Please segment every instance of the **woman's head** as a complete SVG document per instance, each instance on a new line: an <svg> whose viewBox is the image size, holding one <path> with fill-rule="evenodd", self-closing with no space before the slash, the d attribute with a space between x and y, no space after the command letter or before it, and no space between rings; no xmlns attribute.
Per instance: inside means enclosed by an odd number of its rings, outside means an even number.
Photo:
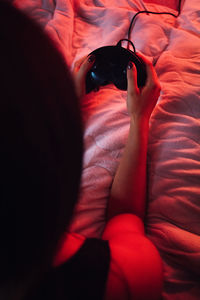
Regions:
<svg viewBox="0 0 200 300"><path fill-rule="evenodd" d="M0 284L16 277L24 278L29 271L40 269L45 271L49 265L59 245L59 241L69 223L78 194L82 160L82 137L80 113L72 79L62 56L58 53L53 44L39 28L23 14L1 0L0 7L0 38L1 42L0 53L1 60L0 75L0 175L0 230L1 236L0 259Z"/></svg>

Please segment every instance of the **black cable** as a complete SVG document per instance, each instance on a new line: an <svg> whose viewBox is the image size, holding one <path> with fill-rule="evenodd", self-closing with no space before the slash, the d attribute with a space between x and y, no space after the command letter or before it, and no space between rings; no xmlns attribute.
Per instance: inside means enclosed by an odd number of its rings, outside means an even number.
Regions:
<svg viewBox="0 0 200 300"><path fill-rule="evenodd" d="M181 10L181 0L179 0L178 9L178 13L177 18L180 14Z"/></svg>
<svg viewBox="0 0 200 300"><path fill-rule="evenodd" d="M132 41L128 39L121 39L117 44L117 46L121 46L121 42L124 41L128 41L128 45L130 43L132 46L135 53L136 51L135 47Z"/></svg>
<svg viewBox="0 0 200 300"><path fill-rule="evenodd" d="M128 39L126 39L130 41L131 32L133 23L137 16L142 13L150 14L154 14L161 15L161 14L170 15L176 18L180 15L181 9L181 0L179 0L178 9L178 14L176 15L172 13L166 12L154 12L148 11L146 10L137 12L132 19L132 20L129 27L128 34ZM129 44L128 42L127 49L129 49Z"/></svg>

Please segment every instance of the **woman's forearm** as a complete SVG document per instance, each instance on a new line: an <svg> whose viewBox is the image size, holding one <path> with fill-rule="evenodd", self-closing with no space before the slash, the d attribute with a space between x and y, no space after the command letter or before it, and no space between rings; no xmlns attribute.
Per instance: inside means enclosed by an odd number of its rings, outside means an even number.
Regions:
<svg viewBox="0 0 200 300"><path fill-rule="evenodd" d="M114 178L111 190L110 197L108 205L108 220L118 214L127 213L132 213L143 219L145 214L146 190L146 171L147 149L148 138L149 120L147 119L138 118L133 119L131 117L129 134L128 138L121 161Z"/></svg>

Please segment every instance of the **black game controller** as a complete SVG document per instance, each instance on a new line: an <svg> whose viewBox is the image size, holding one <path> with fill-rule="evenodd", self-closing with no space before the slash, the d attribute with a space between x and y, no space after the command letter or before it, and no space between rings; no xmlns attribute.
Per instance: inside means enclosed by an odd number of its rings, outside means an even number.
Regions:
<svg viewBox="0 0 200 300"><path fill-rule="evenodd" d="M100 86L104 86L108 84L113 83L118 89L123 90L127 90L127 68L129 61L133 62L135 64L137 71L137 79L138 87L142 87L145 85L147 76L145 63L136 53L130 50L121 47L121 41L115 46L107 46L99 48L89 54L88 56L93 55L95 56L95 60L94 64L91 69L87 74L86 79L86 92L87 94L94 90L98 90Z"/></svg>

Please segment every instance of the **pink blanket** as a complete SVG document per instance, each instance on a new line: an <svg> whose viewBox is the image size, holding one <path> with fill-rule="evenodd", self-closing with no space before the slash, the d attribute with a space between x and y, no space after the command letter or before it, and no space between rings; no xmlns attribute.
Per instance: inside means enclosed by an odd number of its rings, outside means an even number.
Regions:
<svg viewBox="0 0 200 300"><path fill-rule="evenodd" d="M142 14L138 16L131 33L131 38L135 45L136 49L145 55L154 63L162 88L162 92L157 106L150 121L150 129L148 159L148 205L146 225L147 233L159 250L163 259L164 266L165 284L163 292L163 298L168 300L195 300L200 299L200 289L199 285L200 271L200 143L200 20L200 9L199 0L182 0L182 7L180 16L176 19L171 16L163 15L150 15ZM125 144L129 126L129 119L126 108L126 92L119 91L113 85L109 85L98 92L89 94L82 106L84 116L85 136L85 150L81 194L71 226L71 230L89 236L100 236L105 224L105 212L111 184ZM177 4L173 1L159 1L125 0L38 0L12 1L35 19L55 41L60 51L64 54L67 63L71 69L75 61L99 47L107 45L115 45L121 38L127 38L128 29L132 18L136 12L146 9L159 12L164 11L177 14Z"/></svg>
<svg viewBox="0 0 200 300"><path fill-rule="evenodd" d="M166 7L173 8L171 9L177 10L178 8L178 0L146 0L143 2L147 3L151 3L165 6Z"/></svg>

